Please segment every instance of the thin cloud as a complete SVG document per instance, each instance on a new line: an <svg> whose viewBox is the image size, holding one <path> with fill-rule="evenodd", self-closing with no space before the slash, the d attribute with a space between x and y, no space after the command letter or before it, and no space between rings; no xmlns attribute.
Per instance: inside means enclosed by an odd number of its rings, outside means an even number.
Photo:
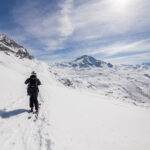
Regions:
<svg viewBox="0 0 150 150"><path fill-rule="evenodd" d="M120 42L113 43L112 45L104 46L102 48L102 46L99 48L92 49L92 51L90 51L87 53L93 55L100 54L105 54L107 56L112 56L116 54L124 53L128 53L139 52L150 51L150 39L145 39L147 40L143 40L130 43Z"/></svg>
<svg viewBox="0 0 150 150"><path fill-rule="evenodd" d="M149 27L150 17L149 9L148 5L150 5L150 3L148 0L144 2L139 0L138 1L134 0L128 1L130 0L126 0L126 4L124 1L124 5L122 4L120 0L91 0L93 1L88 1L85 3L76 7L73 11L72 16L76 29L75 37L72 37L76 40L88 39L86 38L88 37L92 38L91 37L95 38L96 37L100 37L102 38L114 35L127 34L130 32L138 32L139 30L146 31L150 31ZM118 5L120 4L121 6Z"/></svg>
<svg viewBox="0 0 150 150"><path fill-rule="evenodd" d="M39 0L35 1L31 1L27 0L24 4L18 7L13 9L13 17L16 23L20 25L26 33L32 37L36 38L40 41L43 46L43 50L49 51L64 50L67 56L66 49L74 50L73 54L78 55L87 54L95 55L98 54L102 54L106 56L114 56L112 55L144 51L148 51L150 47L150 39L144 40L133 40L131 35L137 34L137 37L139 32L148 33L150 32L149 24L150 22L150 15L149 11L150 1L148 0L91 0L93 1L87 0L76 1L74 0L61 0L52 4L49 1L45 6L41 5L42 1ZM112 40L115 36L116 40L110 43L109 42L111 38ZM102 42L105 39L109 39L103 45ZM88 44L81 47L82 43L86 43ZM79 45L77 50L75 49L77 44ZM124 36L124 39L120 39L121 36ZM68 57L70 54L68 52ZM133 41L135 42L128 42Z"/></svg>
<svg viewBox="0 0 150 150"><path fill-rule="evenodd" d="M64 48L63 43L62 41L65 41L70 34L72 34L73 30L73 26L71 22L70 23L69 15L70 11L72 8L73 1L71 0L67 0L56 7L58 7L58 9L51 13L48 13L51 8L51 6L46 8L48 9L43 11L42 8L39 8L40 3L38 1L36 2L29 2L25 5L21 7L18 9L14 9L13 14L15 21L23 27L26 32L30 33L33 37L37 37L44 45L45 43L46 49L53 50L55 50L61 48L61 49Z"/></svg>
<svg viewBox="0 0 150 150"><path fill-rule="evenodd" d="M136 54L129 56L123 56L115 58L105 59L105 61L110 62L114 64L122 64L120 63L125 64L137 64L145 62L149 62L150 54L150 52L147 52L143 54Z"/></svg>
<svg viewBox="0 0 150 150"><path fill-rule="evenodd" d="M65 2L59 5L61 9L60 12L61 15L59 19L60 25L59 32L60 30L60 35L64 37L66 37L72 34L74 29L74 27L71 21L71 15L70 15L72 11L73 7L73 0L66 0Z"/></svg>

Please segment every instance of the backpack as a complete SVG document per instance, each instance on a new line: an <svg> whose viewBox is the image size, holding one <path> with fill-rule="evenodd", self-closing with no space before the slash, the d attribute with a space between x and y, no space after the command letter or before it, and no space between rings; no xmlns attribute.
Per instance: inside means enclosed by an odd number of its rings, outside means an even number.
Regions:
<svg viewBox="0 0 150 150"><path fill-rule="evenodd" d="M31 78L30 80L29 87L32 88L38 88L38 86L37 79L35 78Z"/></svg>

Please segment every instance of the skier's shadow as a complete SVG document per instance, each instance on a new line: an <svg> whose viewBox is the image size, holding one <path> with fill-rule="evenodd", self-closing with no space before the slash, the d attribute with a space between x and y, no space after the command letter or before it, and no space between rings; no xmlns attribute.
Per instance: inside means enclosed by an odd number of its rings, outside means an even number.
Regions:
<svg viewBox="0 0 150 150"><path fill-rule="evenodd" d="M0 117L6 119L4 118L8 118L19 115L23 113L28 112L28 110L24 109L18 109L10 111L7 112L4 108L4 110L0 110Z"/></svg>

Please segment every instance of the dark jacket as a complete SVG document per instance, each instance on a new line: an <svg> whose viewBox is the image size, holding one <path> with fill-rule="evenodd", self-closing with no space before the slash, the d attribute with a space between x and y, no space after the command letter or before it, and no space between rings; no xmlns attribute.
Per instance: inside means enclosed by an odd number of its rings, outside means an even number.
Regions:
<svg viewBox="0 0 150 150"><path fill-rule="evenodd" d="M33 93L38 93L39 91L38 86L42 84L41 83L40 80L35 76L37 75L31 75L30 78L28 78L25 82L25 84L28 84L27 91L28 95L31 95ZM30 82L31 84L31 80L35 80L36 82L36 87L31 87Z"/></svg>

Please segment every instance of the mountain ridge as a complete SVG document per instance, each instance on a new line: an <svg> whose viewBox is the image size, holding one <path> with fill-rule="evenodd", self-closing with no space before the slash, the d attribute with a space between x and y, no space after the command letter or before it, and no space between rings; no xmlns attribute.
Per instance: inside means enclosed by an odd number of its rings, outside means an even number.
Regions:
<svg viewBox="0 0 150 150"><path fill-rule="evenodd" d="M111 68L114 66L110 63L104 62L105 61L98 60L91 56L87 55L82 55L84 56L81 56L72 61L63 63L56 63L56 65L65 67L69 67L78 68L76 67L81 68L85 68L96 67L101 68L106 67Z"/></svg>
<svg viewBox="0 0 150 150"><path fill-rule="evenodd" d="M11 54L15 54L15 56L21 58L21 59L24 58L32 59L35 58L31 55L29 53L24 47L20 45L10 38L4 34L0 34L0 51L2 51L6 54L9 55L11 52Z"/></svg>

